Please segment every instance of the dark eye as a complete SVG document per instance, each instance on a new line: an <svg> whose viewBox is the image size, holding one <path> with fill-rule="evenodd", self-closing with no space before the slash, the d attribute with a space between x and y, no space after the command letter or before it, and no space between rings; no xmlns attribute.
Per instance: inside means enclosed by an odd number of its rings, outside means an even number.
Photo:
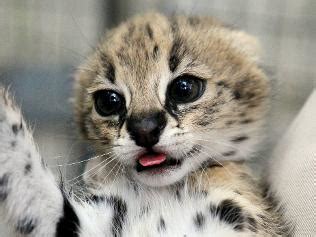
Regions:
<svg viewBox="0 0 316 237"><path fill-rule="evenodd" d="M106 116L118 114L121 112L125 104L125 100L124 99L121 95L114 91L110 90L100 90L102 91L97 91L94 95L94 99L95 107L96 111L102 116Z"/></svg>
<svg viewBox="0 0 316 237"><path fill-rule="evenodd" d="M171 83L168 87L167 93L169 99L176 103L187 103L192 102L200 98L203 93L205 89L205 86L203 80L191 75L182 75L171 82Z"/></svg>

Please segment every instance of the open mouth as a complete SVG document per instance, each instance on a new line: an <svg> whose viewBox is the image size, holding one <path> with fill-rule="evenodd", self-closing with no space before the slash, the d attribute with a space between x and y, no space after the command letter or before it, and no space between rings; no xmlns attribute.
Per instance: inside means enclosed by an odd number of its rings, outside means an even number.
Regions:
<svg viewBox="0 0 316 237"><path fill-rule="evenodd" d="M137 161L136 170L137 172L150 171L161 171L161 172L166 169L176 168L176 167L181 165L181 160L174 159L170 157L169 157L165 154L151 152L153 153L147 153L143 155L141 155Z"/></svg>

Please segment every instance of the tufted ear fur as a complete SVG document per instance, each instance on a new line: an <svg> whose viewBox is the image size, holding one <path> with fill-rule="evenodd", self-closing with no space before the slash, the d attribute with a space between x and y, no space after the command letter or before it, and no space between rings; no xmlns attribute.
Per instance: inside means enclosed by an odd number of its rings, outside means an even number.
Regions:
<svg viewBox="0 0 316 237"><path fill-rule="evenodd" d="M261 49L260 45L258 41L255 37L248 34L242 31L241 31L234 30L230 32L230 39L232 47L236 49L241 53L248 57L253 61L257 63L259 62L261 55Z"/></svg>

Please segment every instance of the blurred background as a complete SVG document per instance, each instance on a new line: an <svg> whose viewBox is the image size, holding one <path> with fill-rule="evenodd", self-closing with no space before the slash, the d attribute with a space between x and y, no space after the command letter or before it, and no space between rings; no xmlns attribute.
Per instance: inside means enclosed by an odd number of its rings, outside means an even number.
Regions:
<svg viewBox="0 0 316 237"><path fill-rule="evenodd" d="M84 159L92 153L81 143L73 121L71 104L69 100L72 94L72 75L75 69L93 49L104 34L106 30L133 15L152 10L156 10L168 14L180 13L206 15L214 16L229 24L246 31L258 37L262 44L264 53L262 60L264 67L273 82L273 106L269 119L268 127L270 132L262 156L268 157L273 143L280 138L315 86L316 74L315 56L316 52L316 0L260 0L256 1L248 0L132 0L93 0L89 1L81 0L30 0L26 1L16 0L0 0L0 83L10 87L18 102L22 107L27 120L31 123L35 130L35 136L44 157L49 166L56 172L60 171L68 178L74 177L82 167L80 165L66 166L65 164Z"/></svg>
<svg viewBox="0 0 316 237"><path fill-rule="evenodd" d="M262 60L265 69L273 82L273 106L270 116L268 125L270 132L264 151L263 156L267 157L272 144L280 138L282 134L298 111L315 85L316 75L316 67L314 58L316 54L316 0L262 0L258 1L244 0L172 0L102 0L70 0L66 1L32 0L27 1L15 0L1 0L0 5L0 82L6 86L10 86L23 110L24 114L35 130L35 136L41 151L50 167L56 171L61 170L67 179L73 176L81 169L81 165L64 166L64 164L83 159L91 154L81 142L73 122L72 109L69 98L72 94L72 75L76 67L80 65L108 29L131 16L150 10L156 10L168 14L180 13L207 15L214 16L229 24L246 31L258 37L262 44L264 53Z"/></svg>

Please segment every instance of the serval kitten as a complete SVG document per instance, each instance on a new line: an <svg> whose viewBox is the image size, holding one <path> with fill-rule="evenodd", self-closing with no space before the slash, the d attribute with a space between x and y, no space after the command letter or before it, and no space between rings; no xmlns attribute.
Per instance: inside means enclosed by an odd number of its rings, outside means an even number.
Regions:
<svg viewBox="0 0 316 237"><path fill-rule="evenodd" d="M282 219L281 212L244 162L252 157L262 136L261 129L267 109L269 94L269 81L258 65L260 51L256 39L241 31L232 29L209 17L166 16L156 13L151 13L135 17L109 31L97 49L79 69L75 77L75 103L76 119L83 135L95 148L96 157L88 161L84 177L87 193L82 197L74 197L59 188L50 172L43 163L30 132L18 109L3 88L0 92L0 210L12 230L12 236L74 236L79 237L102 236L182 236L289 236L288 226Z"/></svg>

